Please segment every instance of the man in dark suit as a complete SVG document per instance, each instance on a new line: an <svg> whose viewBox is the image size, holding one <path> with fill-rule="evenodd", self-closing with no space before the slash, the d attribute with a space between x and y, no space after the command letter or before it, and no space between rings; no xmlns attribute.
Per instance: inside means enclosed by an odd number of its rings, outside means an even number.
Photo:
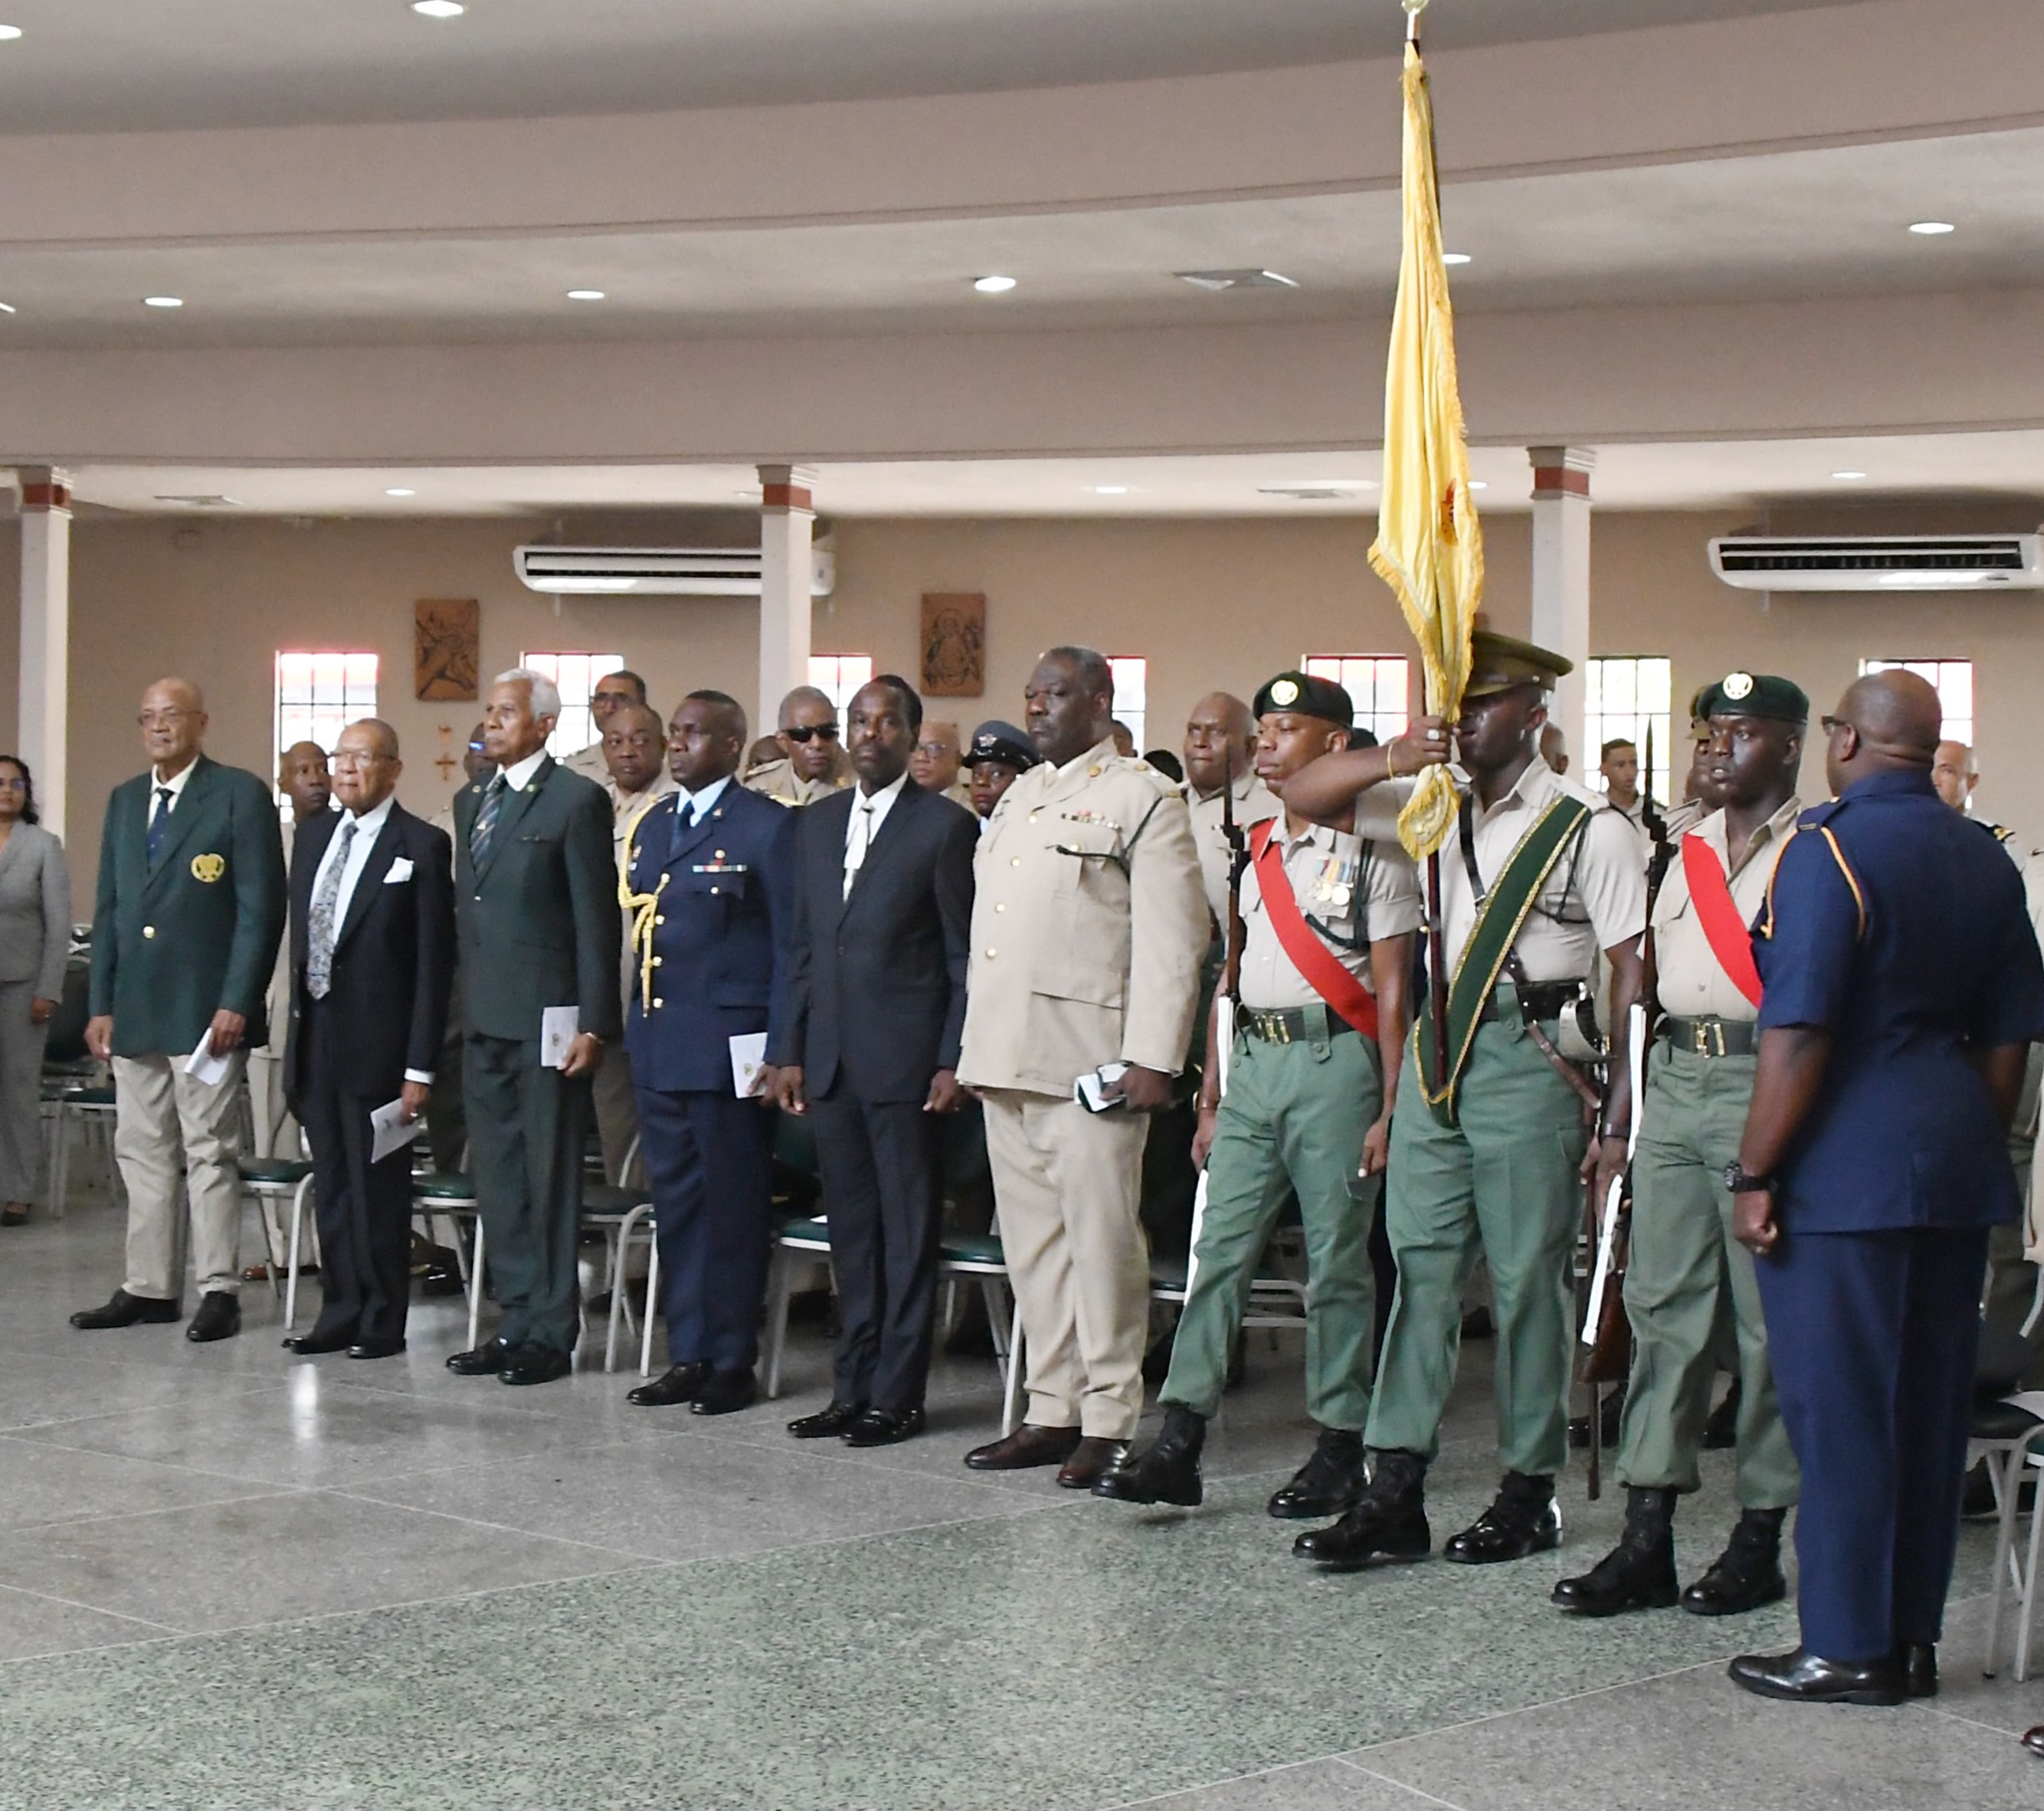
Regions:
<svg viewBox="0 0 2044 1811"><path fill-rule="evenodd" d="M255 774L213 762L200 751L209 717L197 686L167 678L145 691L139 719L152 770L114 788L104 820L92 945L88 1048L113 1066L117 1104L116 1152L129 1198L126 1280L105 1306L72 1315L73 1326L91 1330L179 1319L181 1194L190 1201L193 1264L204 1295L186 1337L203 1343L239 1332L241 1190L237 1162L240 1088L249 1050L265 1042L264 996L284 918L284 883L277 813L266 784ZM209 1082L186 1071L201 1040L226 1071Z"/></svg>
<svg viewBox="0 0 2044 1811"><path fill-rule="evenodd" d="M324 1263L322 1312L310 1332L283 1342L301 1356L344 1350L354 1359L384 1358L402 1351L409 1289L410 1146L373 1161L371 1112L399 1100L407 1124L423 1113L435 1078L452 976L454 936L450 839L401 807L393 793L402 768L395 731L376 718L345 727L332 754L333 791L343 813L321 812L299 827L291 869L285 1096L312 1142L317 1217Z"/></svg>
<svg viewBox="0 0 2044 1811"><path fill-rule="evenodd" d="M883 675L856 693L847 711L848 752L858 783L811 806L800 815L796 854L795 947L787 1022L767 1052L781 1109L813 1119L841 1316L832 1401L788 1426L797 1439L840 1435L848 1446L890 1445L920 1431L931 1342L942 1198L941 1115L957 1112L962 1097L955 1076L964 1016L978 820L941 791L923 789L907 771L921 726L922 701L903 679Z"/></svg>
<svg viewBox="0 0 2044 1811"><path fill-rule="evenodd" d="M502 1322L497 1339L446 1361L460 1375L496 1374L506 1385L540 1384L568 1375L579 1327L578 1250L584 1145L592 1113L591 1076L619 1029L619 912L611 857L612 813L602 788L557 764L545 749L561 708L557 687L538 673L514 669L493 682L484 712L484 748L498 770L486 783L471 784L455 798L455 892L460 966L463 973L464 1097L478 1200ZM575 1034L551 1062L541 1034L549 1009L573 1009Z"/></svg>
<svg viewBox="0 0 2044 1811"><path fill-rule="evenodd" d="M630 1392L628 1400L643 1407L688 1403L696 1414L721 1414L745 1408L755 1400L758 1325L773 1235L770 1166L774 1114L761 1098L738 1098L733 1040L766 1034L769 1048L785 1023L793 937L793 848L799 816L734 779L747 743L745 714L734 698L701 690L686 697L669 724L669 766L679 789L640 817L624 856L636 956L626 1038L637 1094L643 1155L655 1202L671 1366L663 1376ZM771 1090L771 1074L762 1071L758 1092Z"/></svg>

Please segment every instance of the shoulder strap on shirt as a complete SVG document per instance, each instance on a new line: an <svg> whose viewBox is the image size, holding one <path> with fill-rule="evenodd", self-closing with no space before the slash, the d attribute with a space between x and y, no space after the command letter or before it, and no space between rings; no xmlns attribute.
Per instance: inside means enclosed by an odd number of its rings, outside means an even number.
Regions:
<svg viewBox="0 0 2044 1811"><path fill-rule="evenodd" d="M1300 974L1327 1007L1367 1039L1376 1037L1378 1026L1377 1002L1365 987L1333 954L1305 922L1284 867L1281 851L1275 836L1276 818L1260 823L1253 834L1253 858L1266 914L1282 950Z"/></svg>
<svg viewBox="0 0 2044 1811"><path fill-rule="evenodd" d="M1731 892L1726 869L1706 839L1693 832L1685 836L1682 843L1683 870L1700 925L1714 955L1729 980L1751 1004L1757 1007L1762 1003L1762 982L1753 954L1750 934Z"/></svg>

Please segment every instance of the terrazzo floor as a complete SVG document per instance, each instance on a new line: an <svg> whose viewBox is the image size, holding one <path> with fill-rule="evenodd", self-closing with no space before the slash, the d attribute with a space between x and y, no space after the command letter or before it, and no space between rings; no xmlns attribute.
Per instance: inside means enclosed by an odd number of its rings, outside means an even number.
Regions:
<svg viewBox="0 0 2044 1811"><path fill-rule="evenodd" d="M1547 1606L1548 1587L1604 1551L1622 1519L1619 1502L1585 1503L1580 1472L1564 1482L1565 1550L1497 1570L1421 1566L1358 1578L1319 1577L1296 1564L1262 1501L1308 1447L1295 1341L1259 1336L1210 1448L1210 1504L1198 1513L1139 1511L1058 1492L1045 1473L980 1477L958 1462L998 1421L998 1387L989 1361L942 1360L924 1438L870 1455L786 1438L782 1423L828 1398L827 1346L814 1327L795 1332L781 1401L718 1421L624 1405L631 1378L584 1370L565 1384L518 1392L444 1371L462 1332L459 1302L415 1303L409 1355L373 1364L287 1357L267 1290L250 1288L241 1338L196 1348L173 1326L81 1335L64 1322L119 1277L120 1213L102 1203L0 1234L0 1808L619 1808L1096 1811L1142 1803L1198 1811L1613 1811L1662 1806L1893 1811L2044 1804L2044 1768L2014 1738L2044 1716L2044 1686L1980 1676L1988 1534L1968 1529L1939 1699L1886 1712L1760 1704L1724 1681L1730 1653L1793 1642L1787 1608L1720 1624L1669 1611L1585 1625ZM1436 1541L1474 1517L1492 1489L1488 1346L1472 1346L1430 1491ZM1686 1574L1708 1562L1730 1520L1727 1455L1707 1455L1706 1489L1681 1522Z"/></svg>

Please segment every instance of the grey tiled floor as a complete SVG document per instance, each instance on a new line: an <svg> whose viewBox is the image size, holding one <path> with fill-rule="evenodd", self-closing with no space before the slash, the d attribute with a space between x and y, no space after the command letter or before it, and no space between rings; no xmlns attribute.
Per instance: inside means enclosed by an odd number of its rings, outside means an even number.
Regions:
<svg viewBox="0 0 2044 1811"><path fill-rule="evenodd" d="M771 1811L856 1807L1093 1811L1142 1803L1201 1811L1547 1811L1547 1807L2044 1807L2044 1770L2013 1738L2044 1715L2044 1687L1980 1677L1985 1537L1969 1530L1939 1700L1894 1711L1802 1712L1746 1699L1722 1678L1729 1653L1793 1640L1786 1608L1725 1625L1669 1613L1574 1624L1547 1607L1550 1584L1603 1551L1620 1513L1566 1481L1567 1549L1524 1565L1471 1573L1430 1565L1359 1579L1317 1577L1295 1565L1261 1502L1307 1447L1294 1344L1259 1345L1210 1447L1210 1504L1193 1515L1072 1500L1038 1474L980 1478L957 1463L999 1414L991 1365L945 1361L926 1438L869 1456L787 1440L781 1422L827 1396L827 1353L814 1330L796 1333L783 1402L714 1422L622 1405L629 1379L585 1371L566 1384L519 1392L443 1370L462 1328L454 1304L419 1303L407 1357L371 1365L287 1358L266 1291L251 1290L241 1339L195 1349L175 1326L82 1336L63 1325L70 1308L103 1298L118 1273L119 1216L103 1205L0 1235L0 1811L21 1807L704 1807ZM1473 1515L1491 1487L1488 1348L1472 1347L1431 1493L1437 1539ZM1686 1571L1707 1562L1730 1516L1727 1468L1715 1454L1681 1526Z"/></svg>

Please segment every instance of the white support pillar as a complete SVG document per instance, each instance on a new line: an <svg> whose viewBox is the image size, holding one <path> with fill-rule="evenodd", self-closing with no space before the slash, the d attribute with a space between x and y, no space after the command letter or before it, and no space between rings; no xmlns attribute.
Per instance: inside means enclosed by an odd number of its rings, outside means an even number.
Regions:
<svg viewBox="0 0 2044 1811"><path fill-rule="evenodd" d="M1566 734L1573 763L1572 776L1586 782L1595 765L1593 751L1586 746L1585 688L1590 640L1591 474L1596 459L1593 449L1543 446L1527 449L1533 470L1530 640L1570 660L1576 670L1558 683L1550 716Z"/></svg>
<svg viewBox="0 0 2044 1811"><path fill-rule="evenodd" d="M17 473L21 491L18 748L32 770L42 823L56 835L64 835L67 780L71 495L69 474L50 467L23 467Z"/></svg>
<svg viewBox="0 0 2044 1811"><path fill-rule="evenodd" d="M809 468L785 464L762 464L757 468L762 488L761 539L763 562L763 586L760 621L759 711L752 732L755 737L774 730L780 701L788 690L807 681L811 637L813 488L816 474Z"/></svg>

